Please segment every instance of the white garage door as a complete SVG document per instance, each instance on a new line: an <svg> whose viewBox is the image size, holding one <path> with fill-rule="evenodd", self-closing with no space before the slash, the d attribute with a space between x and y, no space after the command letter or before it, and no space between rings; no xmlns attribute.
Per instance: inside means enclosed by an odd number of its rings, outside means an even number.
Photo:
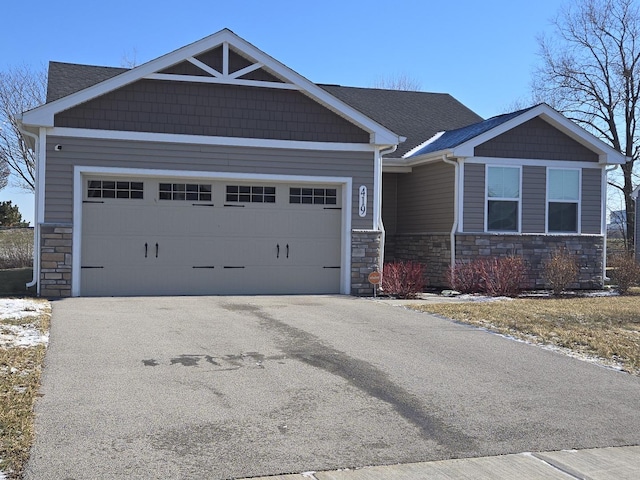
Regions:
<svg viewBox="0 0 640 480"><path fill-rule="evenodd" d="M341 189L337 185L272 184L263 182L211 181L202 180L92 177L84 179L80 294L85 296L132 295L278 294L340 293L341 231Z"/></svg>

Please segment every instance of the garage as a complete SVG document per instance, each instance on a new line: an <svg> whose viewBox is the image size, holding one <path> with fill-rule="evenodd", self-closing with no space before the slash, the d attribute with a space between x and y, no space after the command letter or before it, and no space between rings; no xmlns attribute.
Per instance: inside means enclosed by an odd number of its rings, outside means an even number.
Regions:
<svg viewBox="0 0 640 480"><path fill-rule="evenodd" d="M198 178L83 175L80 277L80 294L84 296L260 294L323 294L340 292L342 244L342 185L300 182Z"/></svg>

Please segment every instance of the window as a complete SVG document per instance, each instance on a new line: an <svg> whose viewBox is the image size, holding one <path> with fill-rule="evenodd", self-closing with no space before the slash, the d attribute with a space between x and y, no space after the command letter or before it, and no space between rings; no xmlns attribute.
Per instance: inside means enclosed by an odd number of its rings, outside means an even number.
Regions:
<svg viewBox="0 0 640 480"><path fill-rule="evenodd" d="M129 199L143 199L143 182L115 181L89 180L88 183L87 198L106 198Z"/></svg>
<svg viewBox="0 0 640 480"><path fill-rule="evenodd" d="M211 201L212 197L212 188L211 184L197 184L175 183L159 183L159 200L177 200L200 201Z"/></svg>
<svg viewBox="0 0 640 480"><path fill-rule="evenodd" d="M517 232L519 228L520 182L520 168L516 167L508 167L488 166L486 178L487 184L487 206L486 225L487 231L499 231L504 232L508 231Z"/></svg>
<svg viewBox="0 0 640 480"><path fill-rule="evenodd" d="M337 205L337 189L313 188L290 188L290 193L289 204L304 204Z"/></svg>
<svg viewBox="0 0 640 480"><path fill-rule="evenodd" d="M548 203L547 218L547 228L549 232L563 232L574 233L578 232L578 220L580 189L580 171L576 169L563 169L549 168L547 171L547 199Z"/></svg>
<svg viewBox="0 0 640 480"><path fill-rule="evenodd" d="M275 187L257 186L246 186L228 185L226 188L226 202L261 203L275 203Z"/></svg>

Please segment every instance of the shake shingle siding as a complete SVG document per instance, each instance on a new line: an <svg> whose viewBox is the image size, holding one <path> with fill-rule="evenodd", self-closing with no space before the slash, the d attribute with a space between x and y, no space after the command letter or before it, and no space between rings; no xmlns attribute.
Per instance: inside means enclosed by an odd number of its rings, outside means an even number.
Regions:
<svg viewBox="0 0 640 480"><path fill-rule="evenodd" d="M60 113L55 116L55 126L88 129L113 130L210 136L349 143L369 143L369 134L301 93L295 91L264 88L150 80L141 80Z"/></svg>
<svg viewBox="0 0 640 480"><path fill-rule="evenodd" d="M475 155L481 157L523 158L528 159L577 161L598 162L598 155L561 132L540 118L534 118L480 145L475 148Z"/></svg>
<svg viewBox="0 0 640 480"><path fill-rule="evenodd" d="M358 216L358 187L365 184L371 192L373 188L373 154L365 152L332 152L197 145L55 137L47 138L47 165L45 221L54 223L61 222L65 223L72 222L73 196L73 170L75 165L95 167L104 167L192 171L197 172L231 172L257 174L353 177L352 228L371 229L372 221L372 195L368 198L367 217ZM64 149L58 152L53 149L55 144L64 144Z"/></svg>

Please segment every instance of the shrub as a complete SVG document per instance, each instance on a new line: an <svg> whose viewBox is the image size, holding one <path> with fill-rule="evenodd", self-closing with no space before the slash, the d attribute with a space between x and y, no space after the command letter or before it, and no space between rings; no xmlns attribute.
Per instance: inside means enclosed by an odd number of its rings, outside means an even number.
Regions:
<svg viewBox="0 0 640 480"><path fill-rule="evenodd" d="M33 231L30 229L16 229L14 230L8 230L0 231L0 269L24 268L32 266L33 262Z"/></svg>
<svg viewBox="0 0 640 480"><path fill-rule="evenodd" d="M515 296L522 291L523 281L527 272L527 268L522 257L514 256L498 257L479 258L467 263L458 263L448 275L450 286L463 293L481 293L492 296Z"/></svg>
<svg viewBox="0 0 640 480"><path fill-rule="evenodd" d="M567 288L569 284L576 282L578 280L579 268L575 256L571 254L564 248L559 248L552 251L549 258L544 265L543 275L545 280L552 288L554 295L559 295Z"/></svg>
<svg viewBox="0 0 640 480"><path fill-rule="evenodd" d="M640 265L632 253L619 253L611 257L610 266L612 267L611 276L614 281L617 285L617 289L620 294L625 294L631 286L640 284Z"/></svg>
<svg viewBox="0 0 640 480"><path fill-rule="evenodd" d="M382 290L387 294L396 296L399 298L414 298L423 291L425 284L424 277L426 266L420 263L409 261L395 261L397 262L385 263L383 267L382 282Z"/></svg>

